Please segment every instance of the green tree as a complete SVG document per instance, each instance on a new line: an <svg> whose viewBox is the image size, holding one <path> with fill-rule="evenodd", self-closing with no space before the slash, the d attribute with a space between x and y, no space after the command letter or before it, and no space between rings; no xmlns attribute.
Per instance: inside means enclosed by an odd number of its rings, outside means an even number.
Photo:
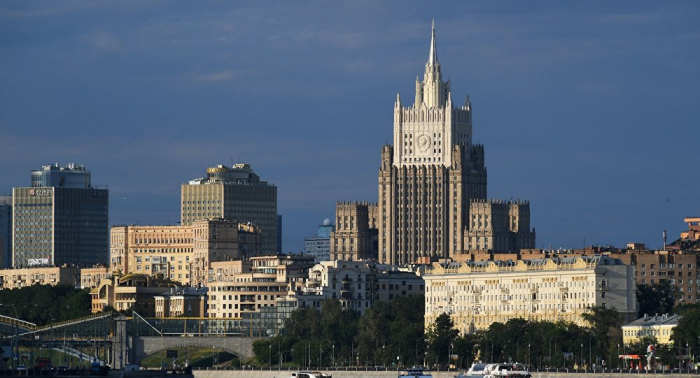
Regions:
<svg viewBox="0 0 700 378"><path fill-rule="evenodd" d="M589 334L583 336L581 342L585 345L589 343L593 340L595 349L590 352L595 360L595 356L599 356L603 359L607 356L611 355L613 351L617 349L617 345L621 343L622 339L622 332L623 316L614 308L591 307L588 312L582 314L583 319L589 323L590 329Z"/></svg>
<svg viewBox="0 0 700 378"><path fill-rule="evenodd" d="M450 349L458 335L458 331L454 329L454 325L449 315L443 313L437 317L434 323L429 326L426 338L429 346L428 355L431 362L434 360L438 364L449 364L448 354L450 353Z"/></svg>
<svg viewBox="0 0 700 378"><path fill-rule="evenodd" d="M637 287L637 299L639 307L639 311L638 316L641 317L645 314L651 315L656 314L665 314L671 312L678 294L677 290L666 280L657 283L647 284L639 284Z"/></svg>
<svg viewBox="0 0 700 378"><path fill-rule="evenodd" d="M700 354L700 304L682 306L678 311L681 313L681 317L676 327L674 327L671 337L673 343L676 348L684 348L685 352L683 353L675 353L682 354L688 354L688 347L691 353L696 354Z"/></svg>
<svg viewBox="0 0 700 378"><path fill-rule="evenodd" d="M35 285L18 289L0 290L0 303L6 303L13 304L17 310L17 314L20 319L34 323L38 325L43 325L88 315L91 313L91 302L89 291L76 289L69 285L61 284L56 286L44 285ZM15 317L14 310L8 306L0 306L0 314Z"/></svg>

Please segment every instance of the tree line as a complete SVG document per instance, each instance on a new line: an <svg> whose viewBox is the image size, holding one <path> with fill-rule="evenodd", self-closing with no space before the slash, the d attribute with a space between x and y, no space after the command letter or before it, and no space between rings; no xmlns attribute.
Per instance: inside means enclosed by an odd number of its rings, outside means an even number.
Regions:
<svg viewBox="0 0 700 378"><path fill-rule="evenodd" d="M488 329L460 335L448 314L442 314L424 331L424 297L399 297L390 303L380 302L360 316L354 311L344 311L337 299L321 301L321 312L314 309L296 309L287 321L284 334L254 342L254 352L257 362L260 366L283 364L298 366L382 366L391 367L416 365L467 368L475 361L490 362L508 361L525 363L534 368L590 368L595 367L617 368L625 366L621 355L645 355L647 346L658 342L651 337L628 345L623 344L622 332L623 318L615 309L595 307L582 315L587 325L581 326L571 322L560 321L556 322L531 320L516 318L504 323L492 323ZM675 311L684 314L671 336L675 346L656 345L659 362L675 367L684 356L700 349L700 304L676 307Z"/></svg>
<svg viewBox="0 0 700 378"><path fill-rule="evenodd" d="M91 301L89 289L77 289L67 284L60 284L55 286L45 285L34 285L21 288L0 290L0 311L0 315L13 317L17 316L21 319L36 324L40 326L89 315L91 314ZM16 309L17 313L13 310L12 305Z"/></svg>

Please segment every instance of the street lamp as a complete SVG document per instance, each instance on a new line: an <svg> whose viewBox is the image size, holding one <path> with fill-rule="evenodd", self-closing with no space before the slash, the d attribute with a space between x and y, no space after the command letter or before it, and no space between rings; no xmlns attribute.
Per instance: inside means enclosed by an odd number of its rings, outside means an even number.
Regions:
<svg viewBox="0 0 700 378"><path fill-rule="evenodd" d="M19 362L18 361L19 357L18 336L18 327L17 323L19 319L18 314L16 307L12 304L0 304L0 306L5 306L13 308L15 313L14 330L14 335L12 347L12 369L14 370L17 366L15 361ZM17 355L17 360L15 359L15 355Z"/></svg>
<svg viewBox="0 0 700 378"><path fill-rule="evenodd" d="M583 343L581 343L581 366L579 367L583 368L584 363L583 350Z"/></svg>

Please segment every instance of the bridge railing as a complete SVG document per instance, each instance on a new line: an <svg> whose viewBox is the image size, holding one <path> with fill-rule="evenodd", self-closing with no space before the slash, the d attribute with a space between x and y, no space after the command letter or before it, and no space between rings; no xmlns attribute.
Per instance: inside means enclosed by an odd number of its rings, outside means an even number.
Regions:
<svg viewBox="0 0 700 378"><path fill-rule="evenodd" d="M28 330L34 330L38 327L37 326L36 324L19 319L3 315L0 315L0 322L10 324L14 326L15 325L20 328L22 328Z"/></svg>
<svg viewBox="0 0 700 378"><path fill-rule="evenodd" d="M74 325L89 321L92 321L103 318L112 317L112 313L110 312L108 313L101 313L93 314L78 318L68 320L49 324L40 327L36 327L34 331L38 332L63 327Z"/></svg>

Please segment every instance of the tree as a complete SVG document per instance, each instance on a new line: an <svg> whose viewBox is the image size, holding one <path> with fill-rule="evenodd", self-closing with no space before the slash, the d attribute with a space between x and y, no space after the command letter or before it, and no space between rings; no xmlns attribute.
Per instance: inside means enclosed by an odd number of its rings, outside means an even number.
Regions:
<svg viewBox="0 0 700 378"><path fill-rule="evenodd" d="M676 348L690 348L690 352L696 354L700 351L700 304L682 306L680 310L682 314L677 326L673 328L673 330L671 338Z"/></svg>
<svg viewBox="0 0 700 378"><path fill-rule="evenodd" d="M437 364L445 363L449 364L449 354L451 346L458 335L458 331L454 329L454 325L449 315L442 313L429 328L426 336L429 346L429 350L428 354L431 360L434 358Z"/></svg>
<svg viewBox="0 0 700 378"><path fill-rule="evenodd" d="M35 285L16 289L0 290L0 303L12 303L17 310L17 314L20 319L40 325L45 325L51 323L88 315L91 313L91 299L88 290L76 289L69 285L61 284L56 286L44 285ZM1 306L0 314L15 317L14 311L11 307Z"/></svg>
<svg viewBox="0 0 700 378"><path fill-rule="evenodd" d="M599 356L604 359L608 355L617 348L617 344L621 342L622 338L622 333L621 329L623 322L623 316L614 308L606 308L597 306L590 308L588 312L582 314L582 318L589 323L590 329L589 337L592 336L596 342L595 356ZM585 339L581 341L584 345L592 340Z"/></svg>
<svg viewBox="0 0 700 378"><path fill-rule="evenodd" d="M641 317L645 314L651 315L656 314L665 314L671 312L678 294L677 289L672 286L666 279L658 283L646 284L639 284L637 287L637 299L639 306L639 317Z"/></svg>

